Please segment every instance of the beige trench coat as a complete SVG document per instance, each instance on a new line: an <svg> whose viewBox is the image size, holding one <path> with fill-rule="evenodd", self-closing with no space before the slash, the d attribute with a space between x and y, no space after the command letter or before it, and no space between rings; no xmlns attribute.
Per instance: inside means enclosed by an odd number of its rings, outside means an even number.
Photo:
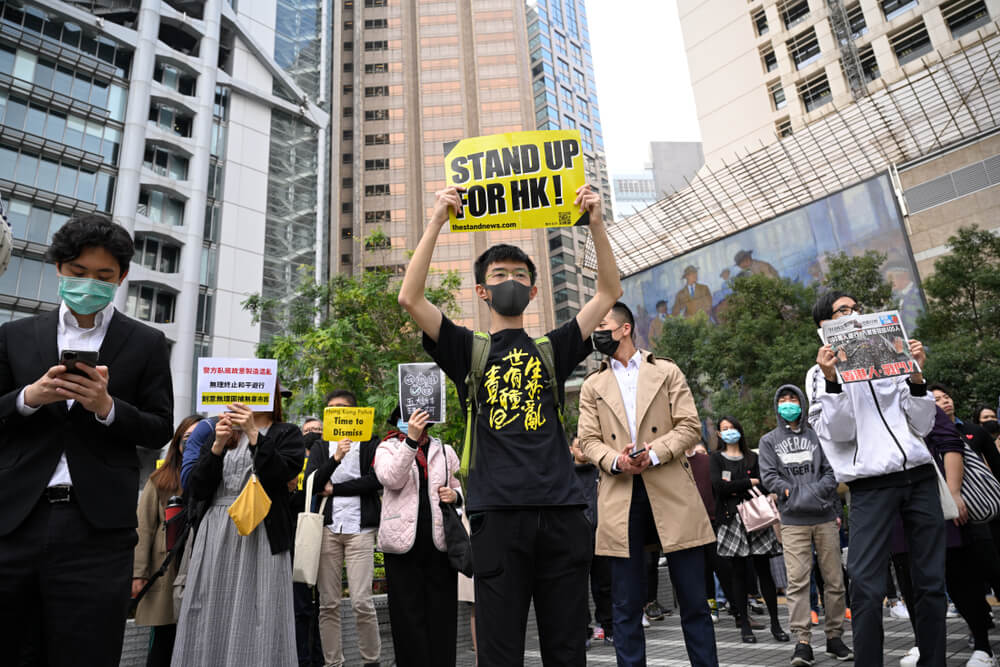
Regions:
<svg viewBox="0 0 1000 667"><path fill-rule="evenodd" d="M137 528L138 540L134 553L133 578L149 579L162 564L167 554L166 547L165 518L165 499L161 503L157 488L148 480L140 496L137 512L138 524ZM157 626L174 624L178 620L175 612L173 596L173 585L176 572L176 563L172 563L163 576L157 579L138 605L135 616L136 624L143 626Z"/></svg>
<svg viewBox="0 0 1000 667"><path fill-rule="evenodd" d="M661 465L646 468L642 474L662 548L666 553L713 543L715 536L684 452L700 441L700 423L692 395L682 372L672 361L658 358L643 350L638 379L636 415L637 447L649 442ZM617 380L606 361L600 369L586 379L581 389L578 433L583 453L601 470L598 495L598 521L596 553L604 556L629 557L628 516L632 493L632 474L612 474L611 465L631 439L625 408Z"/></svg>

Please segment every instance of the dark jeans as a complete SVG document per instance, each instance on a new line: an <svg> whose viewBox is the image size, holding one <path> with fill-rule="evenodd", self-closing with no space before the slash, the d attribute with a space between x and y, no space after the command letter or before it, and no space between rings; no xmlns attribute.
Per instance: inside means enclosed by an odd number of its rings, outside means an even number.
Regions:
<svg viewBox="0 0 1000 667"><path fill-rule="evenodd" d="M0 643L6 656L23 655L22 642L37 643L37 652L26 664L42 664L54 667L81 665L81 660L95 667L115 667L119 664L129 601L134 547L137 541L135 528L98 530L87 522L75 501L51 504L43 498L15 530L0 538Z"/></svg>
<svg viewBox="0 0 1000 667"><path fill-rule="evenodd" d="M412 550L404 554L384 554L388 602L396 666L401 667L422 667L430 665L446 667L456 665L457 617L457 573L451 567L446 553L437 550L429 539L420 541L420 533Z"/></svg>
<svg viewBox="0 0 1000 667"><path fill-rule="evenodd" d="M890 537L897 512L901 516L910 550L911 575L914 592L912 596L918 647L920 651L919 667L945 665L945 526L941 510L936 477L932 475L902 486L851 490L849 569L851 577L852 621L856 665L874 666L883 665L882 601L885 596Z"/></svg>
<svg viewBox="0 0 1000 667"><path fill-rule="evenodd" d="M542 661L547 667L562 666L584 667L586 663L586 645L580 629L587 623L587 575L593 552L593 529L581 508L536 508L520 510L498 510L470 513L471 538L473 550L478 661L479 667L506 667L523 664L525 635L530 604L534 601Z"/></svg>
<svg viewBox="0 0 1000 667"><path fill-rule="evenodd" d="M646 645L641 620L647 592L647 566L644 549L647 544L659 542L647 494L641 476L635 476L628 522L629 558L612 558L613 609L615 632L615 646L618 667L637 667L646 665ZM718 661L713 624L705 596L704 557L703 547L696 547L667 554L669 573L679 603L682 629L689 659L694 667L718 667Z"/></svg>
<svg viewBox="0 0 1000 667"><path fill-rule="evenodd" d="M591 562L590 579L591 593L595 608L594 615L595 622L603 628L606 637L613 637L612 598L611 567L609 557L594 555Z"/></svg>

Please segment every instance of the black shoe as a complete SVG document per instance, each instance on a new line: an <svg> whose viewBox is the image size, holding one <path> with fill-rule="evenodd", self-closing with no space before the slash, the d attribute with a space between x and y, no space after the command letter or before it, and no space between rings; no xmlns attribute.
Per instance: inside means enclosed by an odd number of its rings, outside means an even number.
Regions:
<svg viewBox="0 0 1000 667"><path fill-rule="evenodd" d="M788 642L790 639L789 635L783 631L783 630L780 626L775 624L771 626L771 633L775 640L781 642Z"/></svg>
<svg viewBox="0 0 1000 667"><path fill-rule="evenodd" d="M743 643L752 644L756 643L757 640L751 629L746 629L742 631L741 638Z"/></svg>
<svg viewBox="0 0 1000 667"><path fill-rule="evenodd" d="M813 650L809 644L798 642L794 650L790 663L792 666L805 667L812 667L814 660Z"/></svg>
<svg viewBox="0 0 1000 667"><path fill-rule="evenodd" d="M853 651L838 637L827 639L826 648L826 654L840 661L850 661L854 659Z"/></svg>
<svg viewBox="0 0 1000 667"><path fill-rule="evenodd" d="M648 603L644 608L644 612L647 618L652 621L664 620L665 612L659 603L655 600Z"/></svg>

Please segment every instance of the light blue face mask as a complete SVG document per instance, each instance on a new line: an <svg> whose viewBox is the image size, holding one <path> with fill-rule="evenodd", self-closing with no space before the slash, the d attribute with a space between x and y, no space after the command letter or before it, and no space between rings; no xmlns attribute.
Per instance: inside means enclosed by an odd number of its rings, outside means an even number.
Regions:
<svg viewBox="0 0 1000 667"><path fill-rule="evenodd" d="M739 431L735 429L726 429L721 431L719 435L724 442L728 444L736 443L740 440L741 436Z"/></svg>
<svg viewBox="0 0 1000 667"><path fill-rule="evenodd" d="M60 275L58 292L61 299L72 312L82 315L89 315L104 309L112 302L117 288L117 284L86 278L80 278Z"/></svg>
<svg viewBox="0 0 1000 667"><path fill-rule="evenodd" d="M397 430L405 435L408 435L408 422L401 420L397 420Z"/></svg>

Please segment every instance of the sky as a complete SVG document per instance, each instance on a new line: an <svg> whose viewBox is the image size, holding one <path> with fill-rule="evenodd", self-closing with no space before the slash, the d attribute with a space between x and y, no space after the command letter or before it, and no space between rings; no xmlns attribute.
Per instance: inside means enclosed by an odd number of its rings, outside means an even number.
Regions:
<svg viewBox="0 0 1000 667"><path fill-rule="evenodd" d="M700 133L677 9L676 0L586 0L588 22L606 154L610 174L641 172L649 159L648 149L650 141L700 141Z"/></svg>

